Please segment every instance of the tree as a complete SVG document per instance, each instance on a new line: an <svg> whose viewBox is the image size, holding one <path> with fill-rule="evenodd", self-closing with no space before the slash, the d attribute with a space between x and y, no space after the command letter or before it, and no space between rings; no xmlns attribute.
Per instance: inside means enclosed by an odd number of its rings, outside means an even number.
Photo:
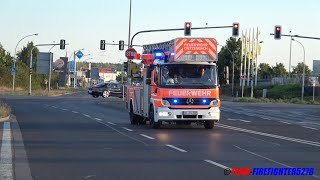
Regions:
<svg viewBox="0 0 320 180"><path fill-rule="evenodd" d="M304 63L298 63L298 64L293 70L292 74L297 74L302 75L303 73L303 67ZM305 75L311 75L311 70L310 69L306 64L305 66Z"/></svg>
<svg viewBox="0 0 320 180"><path fill-rule="evenodd" d="M285 77L287 76L287 72L283 64L281 63L277 64L279 63L276 63L276 66L272 67L274 75L277 77Z"/></svg>
<svg viewBox="0 0 320 180"><path fill-rule="evenodd" d="M1 44L0 42L0 66L3 67L7 68L11 67L13 60L13 59L10 54L11 53L6 52L6 51Z"/></svg>
<svg viewBox="0 0 320 180"><path fill-rule="evenodd" d="M224 68L225 66L229 66L230 81L231 83L232 73L232 56L228 50L228 49L233 53L234 57L234 75L235 83L237 83L240 77L239 75L240 71L241 57L241 39L239 38L237 39L232 37L226 41L226 46L222 47L222 48L218 54L218 63L217 61L218 68L218 76L220 84L224 82Z"/></svg>
<svg viewBox="0 0 320 180"><path fill-rule="evenodd" d="M116 79L119 83L120 82L122 81L122 77L123 77L123 81L126 81L126 74L122 72L122 73L117 76Z"/></svg>
<svg viewBox="0 0 320 180"><path fill-rule="evenodd" d="M272 74L274 74L273 71L272 67L269 64L265 63L260 63L258 69L258 76L262 79L268 79L272 77Z"/></svg>
<svg viewBox="0 0 320 180"><path fill-rule="evenodd" d="M24 46L17 54L17 61L23 62L28 65L29 63L31 53L31 49L34 47L35 47L32 53L33 53L33 65L35 65L37 60L37 55L39 51L38 48L33 45L33 42L29 42L26 47Z"/></svg>

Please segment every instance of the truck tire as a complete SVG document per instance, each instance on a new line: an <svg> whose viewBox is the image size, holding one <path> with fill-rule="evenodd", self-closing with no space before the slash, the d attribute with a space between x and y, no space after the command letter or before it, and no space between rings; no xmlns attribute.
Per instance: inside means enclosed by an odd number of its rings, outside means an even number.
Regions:
<svg viewBox="0 0 320 180"><path fill-rule="evenodd" d="M133 107L131 102L130 105L130 113L129 111L130 123L133 125L137 125L139 120L137 116L137 114L136 116L133 112Z"/></svg>
<svg viewBox="0 0 320 180"><path fill-rule="evenodd" d="M204 126L206 129L213 129L214 125L214 121L205 121Z"/></svg>
<svg viewBox="0 0 320 180"><path fill-rule="evenodd" d="M153 106L150 107L149 116L150 120L150 124L153 129L157 129L161 126L161 122L160 121L156 122L154 120L154 110Z"/></svg>

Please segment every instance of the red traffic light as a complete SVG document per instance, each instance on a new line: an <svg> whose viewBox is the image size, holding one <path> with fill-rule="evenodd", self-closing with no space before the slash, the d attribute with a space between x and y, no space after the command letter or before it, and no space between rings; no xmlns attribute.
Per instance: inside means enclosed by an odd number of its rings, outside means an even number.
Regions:
<svg viewBox="0 0 320 180"><path fill-rule="evenodd" d="M238 28L238 24L234 24L234 28Z"/></svg>
<svg viewBox="0 0 320 180"><path fill-rule="evenodd" d="M232 32L232 36L237 37L239 36L239 23L233 23Z"/></svg>
<svg viewBox="0 0 320 180"><path fill-rule="evenodd" d="M281 26L277 25L278 26L275 26L274 38L277 40L281 39Z"/></svg>
<svg viewBox="0 0 320 180"><path fill-rule="evenodd" d="M186 23L186 27L189 28L190 26L190 24L188 23Z"/></svg>
<svg viewBox="0 0 320 180"><path fill-rule="evenodd" d="M190 36L191 34L191 22L185 22L184 31L184 35L186 36Z"/></svg>
<svg viewBox="0 0 320 180"><path fill-rule="evenodd" d="M278 27L277 26L276 31L280 31L281 29L282 28Z"/></svg>

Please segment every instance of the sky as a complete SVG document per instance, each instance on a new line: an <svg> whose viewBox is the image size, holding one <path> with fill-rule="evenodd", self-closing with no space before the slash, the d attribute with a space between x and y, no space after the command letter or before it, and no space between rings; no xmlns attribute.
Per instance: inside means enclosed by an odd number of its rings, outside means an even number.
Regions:
<svg viewBox="0 0 320 180"><path fill-rule="evenodd" d="M52 50L55 59L66 55L70 57L74 51L84 48L83 53L88 55L79 60L84 61L117 63L125 60L124 51L119 51L117 46L106 46L106 50L101 51L99 47L100 40L104 40L108 43L117 43L121 39L128 43L129 11L130 0L80 0L76 1L68 0L0 0L0 15L1 19L0 42L12 55L19 40L29 34L38 33L38 36L29 37L20 42L17 48L19 50L31 40L36 44L58 43L60 39L65 39L68 44L66 50L60 50L57 45ZM240 1L236 0L222 0L218 1L212 0L163 0L159 1L147 0L132 0L131 38L134 33L143 30L173 28L183 28L185 22L192 22L192 27L217 26L228 26L235 22L240 23L240 32L259 27L261 33L258 39L264 42L261 46L261 54L258 58L258 63L268 63L272 65L283 63L288 71L289 62L290 38L284 37L280 40L276 40L269 34L274 32L274 25L282 25L282 34L289 34L289 30L298 35L320 37L320 21L319 0L310 0L306 1L272 0L265 1L253 0ZM135 37L134 44L147 44L166 41L184 36L182 31L174 32L161 32L140 34ZM208 30L192 30L192 37L211 37L216 38L219 44L224 45L226 41L232 34L230 29L212 29ZM320 40L298 39L304 45L306 53L306 64L312 69L312 60L320 60ZM296 42L292 43L292 67L303 61L303 53L302 46ZM47 52L52 46L38 48L42 52ZM137 51L142 52L138 47Z"/></svg>

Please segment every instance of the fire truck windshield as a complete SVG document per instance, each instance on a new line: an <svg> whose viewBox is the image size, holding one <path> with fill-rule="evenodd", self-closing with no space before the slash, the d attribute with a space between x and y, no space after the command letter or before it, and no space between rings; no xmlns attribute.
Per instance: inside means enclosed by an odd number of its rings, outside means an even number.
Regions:
<svg viewBox="0 0 320 180"><path fill-rule="evenodd" d="M165 64L167 65L161 65L160 68L160 77L161 87L172 88L182 87L191 88L213 88L217 86L216 66L214 65L192 64L169 64L171 65Z"/></svg>

